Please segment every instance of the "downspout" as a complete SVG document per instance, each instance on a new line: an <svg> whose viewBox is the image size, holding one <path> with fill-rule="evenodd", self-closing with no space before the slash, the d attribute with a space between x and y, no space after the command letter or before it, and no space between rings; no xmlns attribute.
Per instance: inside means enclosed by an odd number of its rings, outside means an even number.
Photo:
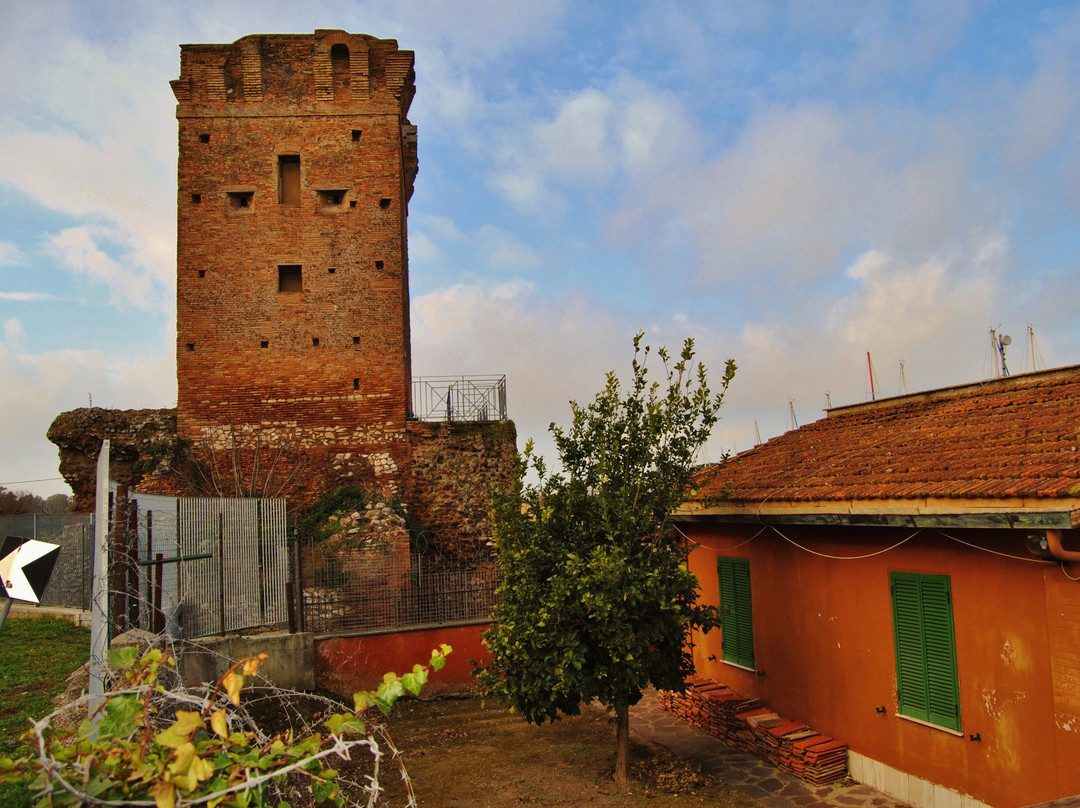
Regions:
<svg viewBox="0 0 1080 808"><path fill-rule="evenodd" d="M1047 543L1050 554L1058 561L1069 562L1080 562L1080 551L1075 551L1067 550L1062 546L1060 530L1055 529L1046 529L1045 534Z"/></svg>

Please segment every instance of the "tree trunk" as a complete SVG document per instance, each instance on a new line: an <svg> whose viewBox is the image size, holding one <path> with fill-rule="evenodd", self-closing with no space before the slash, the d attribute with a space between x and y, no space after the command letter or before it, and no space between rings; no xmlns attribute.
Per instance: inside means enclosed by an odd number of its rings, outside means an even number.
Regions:
<svg viewBox="0 0 1080 808"><path fill-rule="evenodd" d="M620 791L628 790L631 784L630 767L629 726L629 705L620 703L616 708L617 736L617 745L614 778L615 783Z"/></svg>

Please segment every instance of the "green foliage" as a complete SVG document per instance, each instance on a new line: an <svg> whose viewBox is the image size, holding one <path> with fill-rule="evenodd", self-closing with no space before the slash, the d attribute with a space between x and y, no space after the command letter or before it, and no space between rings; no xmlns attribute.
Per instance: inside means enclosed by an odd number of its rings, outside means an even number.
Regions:
<svg viewBox="0 0 1080 808"><path fill-rule="evenodd" d="M370 499L369 494L357 485L346 485L337 488L319 498L297 522L297 531L302 542L316 543L332 535L336 528L335 523L330 520L331 516L338 517L353 511L363 511Z"/></svg>
<svg viewBox="0 0 1080 808"><path fill-rule="evenodd" d="M256 674L267 655L261 654L238 662L222 677L210 699L161 700L166 691L159 681L160 673L174 665L172 657L155 648L141 657L133 647L109 652L109 664L120 676L91 721L85 720L73 736L50 732L47 719L36 722L26 736L41 753L16 759L0 758L0 780L13 780L36 774L32 787L40 795L39 806L77 806L89 801L154 804L156 808L195 804L231 808L286 805L283 787L290 772L307 778L315 802L343 805L347 802L338 785L338 773L327 764L333 754L345 758L354 746L374 747L363 713L372 704L387 714L404 692L419 693L430 671L441 669L451 648L445 644L433 651L430 661L402 677L388 672L378 690L355 693L355 711L332 714L323 722L327 732L294 737L292 730L268 737L240 729L243 725L230 714L229 703L238 708L245 678Z"/></svg>
<svg viewBox="0 0 1080 808"><path fill-rule="evenodd" d="M693 341L687 340L677 362L663 349L656 352L664 367L664 384L649 381L646 366L650 351L640 346L641 334L634 339L633 377L626 391L614 373L608 373L605 387L587 407L572 403L573 420L567 431L552 424L562 470L552 474L528 443L512 488L493 499L495 545L502 578L493 627L484 634L492 659L478 674L484 689L510 702L528 721L539 723L579 712L581 704L598 700L622 717L647 685L680 690L693 665L686 643L688 627L712 628L718 618L715 609L697 604L697 579L685 566L689 550L673 532L669 516L690 494L696 455L718 419L721 402L736 368L728 361L718 395L709 390L704 366L693 364ZM540 482L528 485L524 477L531 468Z"/></svg>

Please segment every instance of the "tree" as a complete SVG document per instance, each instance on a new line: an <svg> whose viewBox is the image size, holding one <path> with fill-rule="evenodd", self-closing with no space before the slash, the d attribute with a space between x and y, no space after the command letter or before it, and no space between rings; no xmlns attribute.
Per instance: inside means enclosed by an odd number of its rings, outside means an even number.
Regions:
<svg viewBox="0 0 1080 808"><path fill-rule="evenodd" d="M47 514L66 514L71 512L72 504L72 498L66 494L58 493L48 496L44 501L43 512Z"/></svg>
<svg viewBox="0 0 1080 808"><path fill-rule="evenodd" d="M697 604L698 579L687 569L688 547L676 538L669 516L690 494L696 455L709 436L737 366L729 359L718 394L710 392L703 364L693 364L693 341L688 338L676 363L663 348L656 352L664 367L665 385L648 381L647 362L651 351L634 337L633 377L626 392L614 372L608 374L605 387L586 408L572 402L572 421L568 431L551 424L562 470L551 474L529 441L518 464L512 488L493 497L494 541L502 577L492 627L484 634L491 660L477 673L484 690L510 702L530 722L553 721L595 700L614 711L617 725L616 783L623 789L629 784L629 710L648 685L681 691L694 666L686 640L689 627L711 628L718 620L715 608ZM535 471L539 483L526 483L528 471Z"/></svg>
<svg viewBox="0 0 1080 808"><path fill-rule="evenodd" d="M44 500L30 492L22 490L11 491L0 485L0 515L16 515L44 513Z"/></svg>

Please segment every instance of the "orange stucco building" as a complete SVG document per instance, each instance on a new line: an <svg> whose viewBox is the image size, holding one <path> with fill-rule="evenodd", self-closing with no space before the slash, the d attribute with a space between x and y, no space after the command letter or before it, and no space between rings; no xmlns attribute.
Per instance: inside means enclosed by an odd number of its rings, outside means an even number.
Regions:
<svg viewBox="0 0 1080 808"><path fill-rule="evenodd" d="M696 672L848 744L851 775L915 806L1024 806L1080 793L1080 554L1080 495L1080 366L832 409L826 417L735 457L714 473L678 515L704 601L722 606L723 628L693 637Z"/></svg>

